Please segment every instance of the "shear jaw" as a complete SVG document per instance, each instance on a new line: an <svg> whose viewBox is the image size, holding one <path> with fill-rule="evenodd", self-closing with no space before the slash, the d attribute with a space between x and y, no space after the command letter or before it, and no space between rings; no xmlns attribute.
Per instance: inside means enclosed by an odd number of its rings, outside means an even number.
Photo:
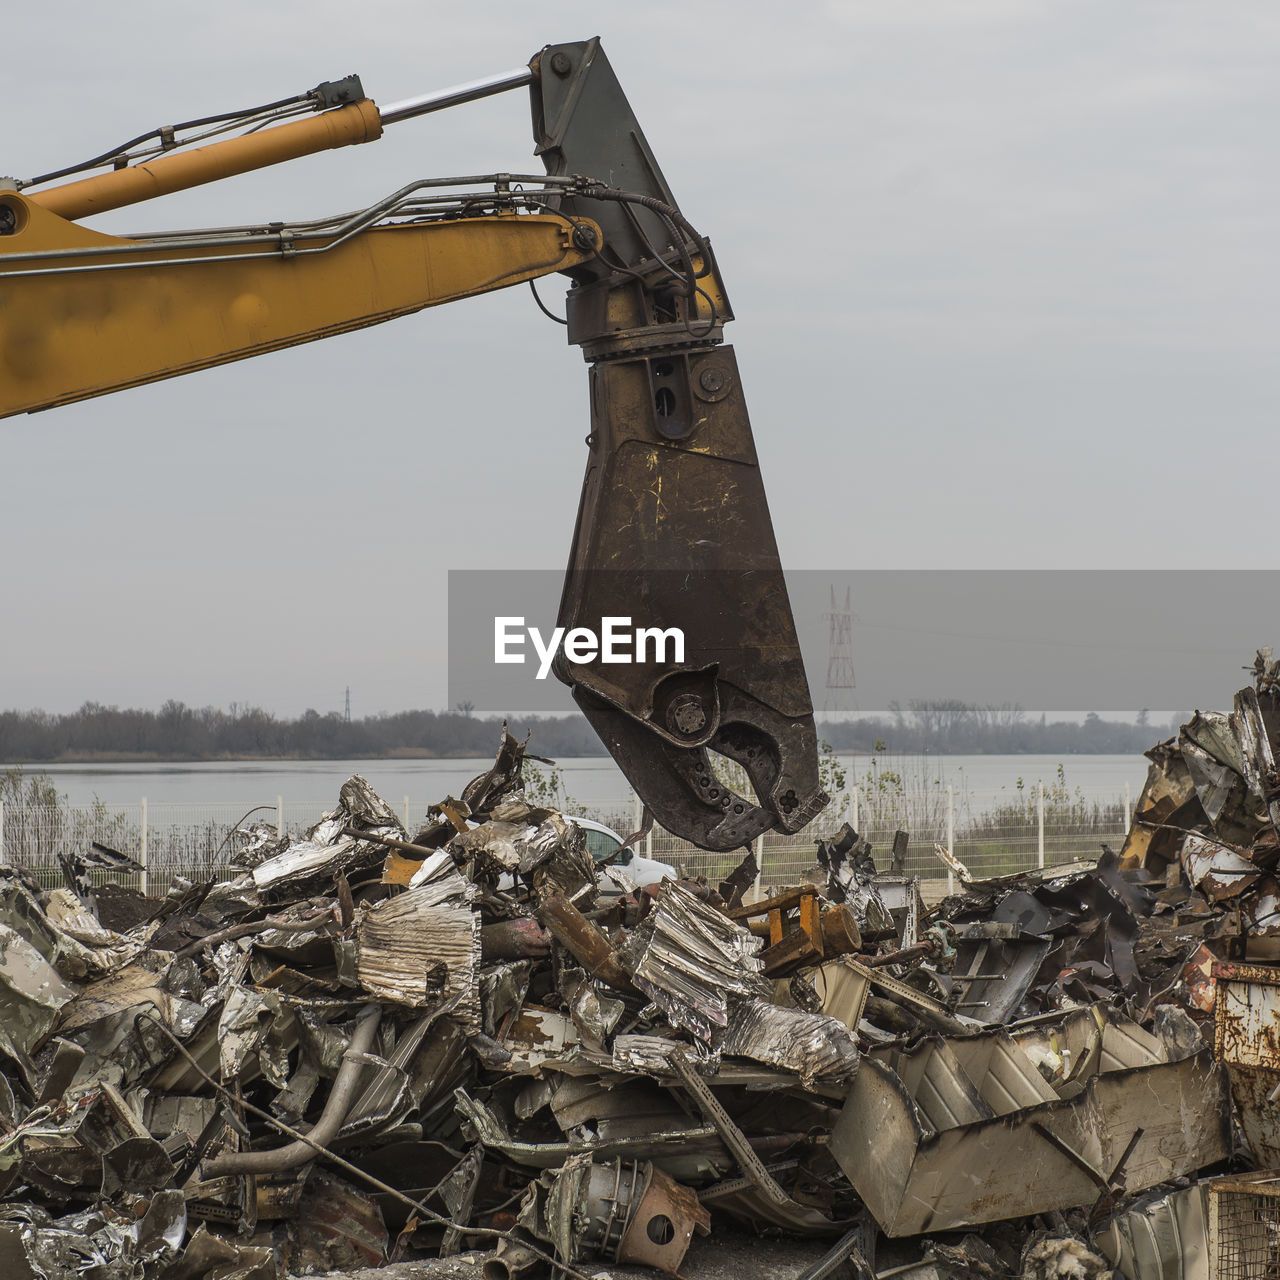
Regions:
<svg viewBox="0 0 1280 1280"><path fill-rule="evenodd" d="M573 689L574 700L629 779L651 815L662 828L702 848L718 852L741 848L768 831L799 832L830 800L816 778L816 732L812 717L785 718L738 689L717 683L714 728L694 745L679 745L668 727L630 714L578 684ZM719 754L742 766L756 794L755 803L734 791L717 776L711 755ZM692 724L698 716L687 712L686 723ZM673 704L686 709L693 704Z"/></svg>

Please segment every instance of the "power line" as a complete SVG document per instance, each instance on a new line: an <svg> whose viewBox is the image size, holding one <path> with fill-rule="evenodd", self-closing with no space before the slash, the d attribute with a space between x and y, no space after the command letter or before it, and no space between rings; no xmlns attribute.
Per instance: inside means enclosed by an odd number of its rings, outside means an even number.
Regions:
<svg viewBox="0 0 1280 1280"><path fill-rule="evenodd" d="M823 703L823 713L853 710L855 700L852 693L856 686L853 660L852 631L851 587L846 585L843 608L837 608L835 584L829 584L830 611L823 616L829 622L829 652Z"/></svg>

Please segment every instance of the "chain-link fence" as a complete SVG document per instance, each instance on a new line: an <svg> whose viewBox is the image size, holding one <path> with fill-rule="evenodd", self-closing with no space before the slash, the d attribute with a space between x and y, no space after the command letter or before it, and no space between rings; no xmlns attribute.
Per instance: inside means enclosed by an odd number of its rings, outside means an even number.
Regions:
<svg viewBox="0 0 1280 1280"><path fill-rule="evenodd" d="M1131 797L1123 782L1115 787L1069 788L1060 778L1053 783L975 791L942 784L909 786L892 774L874 787L856 786L839 795L804 831L794 836L771 831L753 844L765 885L792 884L816 864L815 841L833 836L846 821L872 844L877 866L888 872L895 835L902 830L909 836L902 873L924 879L946 879L946 869L934 846L947 848L977 879L1097 857L1105 843L1119 850L1129 826ZM638 845L644 854L713 881L733 869L743 853L711 854L656 826ZM633 798L584 806L584 815L627 835L639 828L642 810Z"/></svg>
<svg viewBox="0 0 1280 1280"><path fill-rule="evenodd" d="M794 883L815 863L815 840L832 836L846 820L872 844L878 867L887 871L895 833L905 831L909 838L903 872L930 880L944 879L946 871L933 846L948 848L978 878L1097 856L1104 843L1119 849L1128 826L1129 798L1125 788L1068 789L1063 782L980 793L943 786L910 786L894 775L846 790L804 831L796 835L768 833L753 844L766 886ZM296 836L319 820L323 806L277 800L250 808L238 803L196 805L140 801L132 806L0 803L0 862L23 867L51 886L62 883L61 855L90 852L94 843L135 860L143 870L130 873L94 873L162 896L177 876L198 880L229 873L236 829L259 824ZM641 853L714 882L738 865L743 851L712 854L656 827L639 844ZM603 823L625 837L639 828L643 809L634 796L579 806L582 815ZM396 808L411 833L425 820L429 802L404 799Z"/></svg>

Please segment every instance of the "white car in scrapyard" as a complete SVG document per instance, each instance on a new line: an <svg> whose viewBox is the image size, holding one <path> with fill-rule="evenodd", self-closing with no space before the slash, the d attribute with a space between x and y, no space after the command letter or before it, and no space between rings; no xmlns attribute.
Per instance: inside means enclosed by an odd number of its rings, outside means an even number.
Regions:
<svg viewBox="0 0 1280 1280"><path fill-rule="evenodd" d="M678 878L676 868L669 864L640 855L632 848L623 848L624 839L607 826L589 819L565 814L565 818L583 830L586 837L587 848L596 864L600 896L606 898L617 897L634 889L640 889L667 879L674 880Z"/></svg>

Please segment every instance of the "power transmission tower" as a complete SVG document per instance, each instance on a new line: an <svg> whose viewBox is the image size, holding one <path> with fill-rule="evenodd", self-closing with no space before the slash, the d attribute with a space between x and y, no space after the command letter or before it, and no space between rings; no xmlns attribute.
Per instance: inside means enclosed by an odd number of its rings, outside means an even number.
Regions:
<svg viewBox="0 0 1280 1280"><path fill-rule="evenodd" d="M350 689L348 685L345 690L344 722L349 724L351 720L350 697Z"/></svg>
<svg viewBox="0 0 1280 1280"><path fill-rule="evenodd" d="M856 686L853 662L851 588L846 586L843 609L837 607L835 585L829 584L831 609L824 617L829 622L829 653L823 703L824 713L852 710L854 701L852 692Z"/></svg>

